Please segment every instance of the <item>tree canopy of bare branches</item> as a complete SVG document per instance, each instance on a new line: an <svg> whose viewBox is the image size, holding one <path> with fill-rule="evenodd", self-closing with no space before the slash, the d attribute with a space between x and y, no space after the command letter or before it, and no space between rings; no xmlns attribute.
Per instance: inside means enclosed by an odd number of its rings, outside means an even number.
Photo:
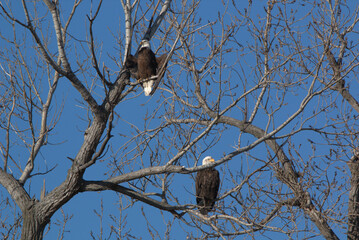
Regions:
<svg viewBox="0 0 359 240"><path fill-rule="evenodd" d="M245 239L259 239L263 236L272 239L307 239L317 237L328 239L359 239L359 164L358 127L359 105L358 101L359 5L356 1L334 0L293 1L285 0L251 1L183 1L169 0L71 1L20 1L0 0L0 157L0 199L1 239L72 239L77 235L91 239L232 239L241 236ZM140 41L145 38L151 41L152 50L158 55L167 53L167 69L161 69L160 76L164 75L153 97L144 97L140 82L134 79L125 64L128 54L136 54ZM214 210L206 216L200 214L195 203L194 182L196 172L207 167L200 164L207 154L217 159L214 166L219 170L222 182Z"/></svg>

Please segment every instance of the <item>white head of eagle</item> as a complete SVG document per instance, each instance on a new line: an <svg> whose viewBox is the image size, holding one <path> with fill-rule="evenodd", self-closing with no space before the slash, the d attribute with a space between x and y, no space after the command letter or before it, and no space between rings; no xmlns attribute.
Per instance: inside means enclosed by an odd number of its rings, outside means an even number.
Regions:
<svg viewBox="0 0 359 240"><path fill-rule="evenodd" d="M215 168L211 167L198 171L197 173L195 185L196 185L196 201L201 214L205 215L213 209L218 193L220 181L219 172ZM211 156L206 156L202 161L202 165L206 165L216 162Z"/></svg>
<svg viewBox="0 0 359 240"><path fill-rule="evenodd" d="M205 157L202 161L202 165L205 165L210 164L215 162L215 160L210 156Z"/></svg>
<svg viewBox="0 0 359 240"><path fill-rule="evenodd" d="M145 39L141 41L140 46L140 50L143 48L149 48L150 49L151 48L150 43L148 40Z"/></svg>

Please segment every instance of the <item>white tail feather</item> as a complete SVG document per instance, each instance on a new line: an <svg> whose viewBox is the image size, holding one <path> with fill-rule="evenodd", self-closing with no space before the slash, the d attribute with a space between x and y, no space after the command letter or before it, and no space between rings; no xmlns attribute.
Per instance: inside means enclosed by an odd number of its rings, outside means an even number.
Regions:
<svg viewBox="0 0 359 240"><path fill-rule="evenodd" d="M155 81L151 80L147 82L144 82L143 84L144 92L145 96L149 96L152 90L152 87L154 82Z"/></svg>

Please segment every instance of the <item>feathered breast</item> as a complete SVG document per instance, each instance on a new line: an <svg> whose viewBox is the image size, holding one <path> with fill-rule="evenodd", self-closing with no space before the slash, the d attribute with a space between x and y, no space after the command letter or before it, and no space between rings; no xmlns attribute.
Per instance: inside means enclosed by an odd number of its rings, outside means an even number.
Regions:
<svg viewBox="0 0 359 240"><path fill-rule="evenodd" d="M214 201L217 197L220 182L219 173L216 169L212 168L208 168L210 169L205 169L198 172L196 178L196 190L197 204L198 204L202 201L200 200L206 199L211 201Z"/></svg>
<svg viewBox="0 0 359 240"><path fill-rule="evenodd" d="M151 77L152 76L156 75L157 65L155 54L153 53L151 49L147 48L143 48L139 51L137 60L138 66L138 77L141 79L146 79Z"/></svg>

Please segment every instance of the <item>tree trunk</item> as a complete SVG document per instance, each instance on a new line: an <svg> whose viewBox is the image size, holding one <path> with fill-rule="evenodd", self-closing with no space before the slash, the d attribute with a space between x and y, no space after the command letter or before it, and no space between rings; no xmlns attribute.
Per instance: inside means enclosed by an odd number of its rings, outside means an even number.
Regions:
<svg viewBox="0 0 359 240"><path fill-rule="evenodd" d="M359 239L359 165L358 158L357 156L353 156L348 165L351 172L351 180L350 182L351 186L349 194L348 215L348 239L350 240L354 240Z"/></svg>
<svg viewBox="0 0 359 240"><path fill-rule="evenodd" d="M43 214L39 214L35 207L35 203L33 203L27 210L23 211L23 218L22 229L21 240L42 240L43 238L43 233L45 228L49 221L41 220L39 216Z"/></svg>

